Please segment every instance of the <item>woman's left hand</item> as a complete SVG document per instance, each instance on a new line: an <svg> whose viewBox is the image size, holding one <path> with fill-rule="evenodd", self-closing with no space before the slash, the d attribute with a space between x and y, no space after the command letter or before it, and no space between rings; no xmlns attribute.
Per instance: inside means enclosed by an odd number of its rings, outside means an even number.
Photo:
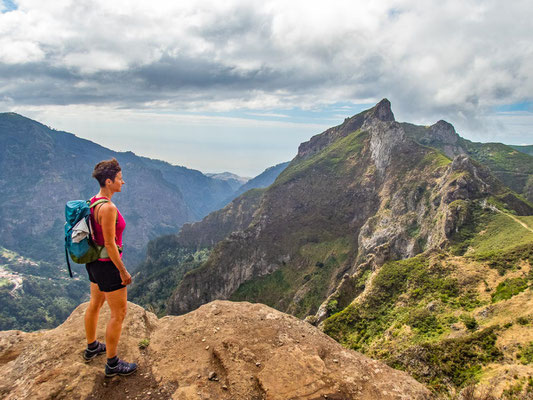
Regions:
<svg viewBox="0 0 533 400"><path fill-rule="evenodd" d="M125 269L119 273L122 281L121 284L125 286L131 284L132 280L131 276L127 270Z"/></svg>

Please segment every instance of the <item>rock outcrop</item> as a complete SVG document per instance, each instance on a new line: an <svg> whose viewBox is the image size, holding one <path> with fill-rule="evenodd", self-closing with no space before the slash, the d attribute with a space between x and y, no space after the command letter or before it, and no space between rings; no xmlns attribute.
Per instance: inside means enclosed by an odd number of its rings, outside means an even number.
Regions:
<svg viewBox="0 0 533 400"><path fill-rule="evenodd" d="M23 399L165 399L188 400L211 399L266 400L309 399L381 399L428 399L431 395L424 387L406 374L345 348L312 326L298 319L260 304L214 301L186 315L159 318L130 302L118 354L126 359L140 363L139 370L130 377L106 379L103 375L105 355L86 365L82 357L84 345L83 316L87 304L80 305L62 325L53 330L28 333L17 331L0 331L0 396L6 400ZM110 314L104 304L98 329L98 338L103 339L105 324ZM140 350L139 341L144 341L146 348Z"/></svg>
<svg viewBox="0 0 533 400"><path fill-rule="evenodd" d="M302 143L299 147L296 159L306 159L317 153L335 141L346 136L355 131L362 128L364 125L369 126L373 121L394 122L394 115L391 109L391 102L387 99L382 99L377 105L370 109L345 120L341 125L331 128L320 134L313 136L309 141Z"/></svg>

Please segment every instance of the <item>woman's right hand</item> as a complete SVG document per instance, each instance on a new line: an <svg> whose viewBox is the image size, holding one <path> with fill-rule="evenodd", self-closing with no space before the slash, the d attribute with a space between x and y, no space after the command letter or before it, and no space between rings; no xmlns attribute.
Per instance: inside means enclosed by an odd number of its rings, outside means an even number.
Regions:
<svg viewBox="0 0 533 400"><path fill-rule="evenodd" d="M125 269L122 271L120 271L120 276L122 281L121 284L125 286L131 284L132 280L131 276L127 270Z"/></svg>

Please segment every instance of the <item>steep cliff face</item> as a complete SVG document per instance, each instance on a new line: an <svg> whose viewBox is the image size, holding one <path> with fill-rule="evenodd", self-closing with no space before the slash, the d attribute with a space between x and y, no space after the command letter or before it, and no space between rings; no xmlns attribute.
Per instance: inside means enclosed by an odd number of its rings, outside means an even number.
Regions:
<svg viewBox="0 0 533 400"><path fill-rule="evenodd" d="M320 151L335 141L342 138L355 131L361 128L366 122L379 120L380 121L389 122L394 121L394 117L389 100L384 99L376 105L376 106L353 117L345 119L344 123L338 126L331 128L320 134L314 136L307 142L302 143L299 147L296 159L306 159Z"/></svg>
<svg viewBox="0 0 533 400"><path fill-rule="evenodd" d="M232 233L216 245L207 262L199 268L187 273L169 301L169 312L178 314L185 313L213 299L244 299L262 302L299 316L315 313L322 302L333 292L346 273L352 274L365 264L378 269L385 261L411 257L425 250L442 247L464 221L458 201L471 202L495 196L520 213L528 215L533 210L492 177L488 169L473 161L457 147L458 137L450 124L441 121L429 128L422 127L413 134L413 128L406 132L406 125L395 122L388 100L383 100L373 108L346 120L342 125L328 130L300 146L298 155L261 197L259 205L249 226ZM424 140L447 144L448 154L455 155L453 161L438 150L419 143Z"/></svg>
<svg viewBox="0 0 533 400"><path fill-rule="evenodd" d="M312 322L319 323L323 330L345 346L384 361L390 365L407 371L445 398L456 398L453 394L462 390L479 393L490 393L490 399L518 398L527 400L533 388L533 382L527 380L533 372L533 358L527 355L533 350L533 275L531 267L533 259L533 216L518 216L497 206L493 199L482 199L471 201L459 199L450 202L450 208L455 214L452 220L461 221L461 226L450 229L450 237L446 249L431 249L408 259L387 261L381 266L361 264L353 274L347 275L323 308L324 314L307 318ZM321 323L321 316L328 317Z"/></svg>
<svg viewBox="0 0 533 400"><path fill-rule="evenodd" d="M119 348L120 357L139 363L139 369L132 377L105 379L103 375L105 360L104 355L86 364L82 357L85 341L83 329L83 316L87 304L80 305L65 322L54 330L29 333L17 331L0 332L0 396L5 400L26 399L128 399L135 398L195 400L206 399L249 399L280 400L293 399L310 400L319 398L375 400L430 399L430 392L405 373L346 349L311 325L263 305L217 301L206 305L185 316L159 318L130 302ZM109 312L104 304L96 337L103 339ZM145 347L139 348L141 340Z"/></svg>

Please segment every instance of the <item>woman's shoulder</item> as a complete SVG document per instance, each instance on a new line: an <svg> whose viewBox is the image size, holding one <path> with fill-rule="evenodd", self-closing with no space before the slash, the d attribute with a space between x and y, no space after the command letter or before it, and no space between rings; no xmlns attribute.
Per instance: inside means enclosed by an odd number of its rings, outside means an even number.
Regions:
<svg viewBox="0 0 533 400"><path fill-rule="evenodd" d="M110 201L103 203L102 204L100 207L100 212L103 213L107 214L116 213L118 209L114 203Z"/></svg>

